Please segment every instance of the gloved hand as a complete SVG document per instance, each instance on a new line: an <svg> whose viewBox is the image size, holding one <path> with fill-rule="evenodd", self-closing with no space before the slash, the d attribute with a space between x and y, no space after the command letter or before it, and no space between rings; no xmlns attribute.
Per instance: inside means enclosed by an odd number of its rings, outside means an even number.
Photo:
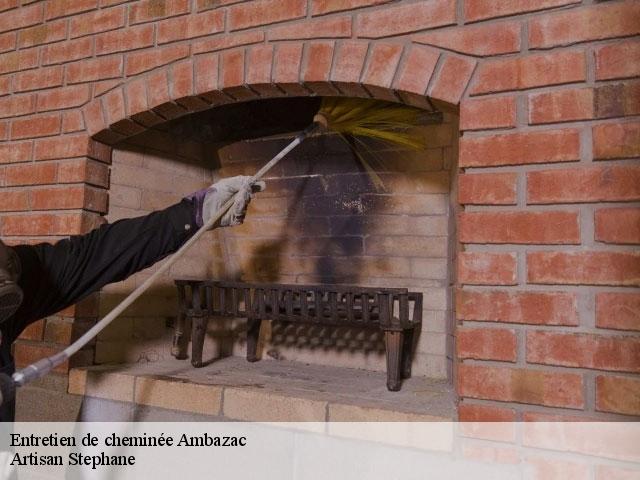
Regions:
<svg viewBox="0 0 640 480"><path fill-rule="evenodd" d="M235 195L235 201L213 228L240 225L244 219L248 205L254 193L262 191L266 188L266 184L261 181L249 184L251 177L247 176L237 176L218 181L206 189L201 190L188 197L194 201L196 209L196 224L199 227L208 222L229 199Z"/></svg>

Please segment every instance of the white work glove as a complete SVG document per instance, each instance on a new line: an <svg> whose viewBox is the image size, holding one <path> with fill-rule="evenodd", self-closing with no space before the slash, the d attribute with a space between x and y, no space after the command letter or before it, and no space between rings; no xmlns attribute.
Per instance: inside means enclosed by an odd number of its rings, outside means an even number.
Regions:
<svg viewBox="0 0 640 480"><path fill-rule="evenodd" d="M224 214L219 221L212 228L239 225L243 223L248 205L254 193L262 191L266 188L265 182L256 182L250 184L251 177L247 176L237 176L235 177L227 178L215 183L208 188L194 193L189 198L193 200L196 204L196 224L200 227L209 221L229 199L235 196L233 204Z"/></svg>

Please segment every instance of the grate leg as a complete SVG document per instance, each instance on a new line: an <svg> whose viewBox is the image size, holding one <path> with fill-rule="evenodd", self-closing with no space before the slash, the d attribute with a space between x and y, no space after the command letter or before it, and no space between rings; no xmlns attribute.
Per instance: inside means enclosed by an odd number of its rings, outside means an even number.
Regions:
<svg viewBox="0 0 640 480"><path fill-rule="evenodd" d="M412 358L413 348L415 332L415 328L404 332L404 338L402 350L402 378L411 378Z"/></svg>
<svg viewBox="0 0 640 480"><path fill-rule="evenodd" d="M261 319L249 319L247 326L247 351L246 355L249 362L255 362L259 360L258 353L257 354L261 323L262 323Z"/></svg>
<svg viewBox="0 0 640 480"><path fill-rule="evenodd" d="M203 361L202 361L204 342L207 329L208 319L206 316L192 317L192 351L191 362L194 367L199 368L203 366Z"/></svg>
<svg viewBox="0 0 640 480"><path fill-rule="evenodd" d="M177 318L174 331L173 343L171 353L176 359L185 359L188 357L187 352L189 337L189 320L184 313L180 312Z"/></svg>
<svg viewBox="0 0 640 480"><path fill-rule="evenodd" d="M386 354L387 366L387 388L391 391L396 391L400 390L402 374L401 370L402 366L402 353L404 341L404 333L399 331L385 331Z"/></svg>

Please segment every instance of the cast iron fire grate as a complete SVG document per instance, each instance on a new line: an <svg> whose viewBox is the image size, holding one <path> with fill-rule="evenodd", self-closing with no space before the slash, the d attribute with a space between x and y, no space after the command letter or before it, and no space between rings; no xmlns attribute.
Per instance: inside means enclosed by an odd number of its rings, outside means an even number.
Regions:
<svg viewBox="0 0 640 480"><path fill-rule="evenodd" d="M422 294L402 288L379 288L352 286L267 284L203 280L175 280L179 298L179 314L176 322L172 353L177 358L186 359L189 336L188 326L191 325L191 364L198 368L203 366L202 353L208 321L212 317L247 318L247 361L254 362L258 360L258 342L262 320L378 329L384 332L386 351L387 375L387 388L393 392L400 389L402 379L410 377L414 345L422 320Z"/></svg>

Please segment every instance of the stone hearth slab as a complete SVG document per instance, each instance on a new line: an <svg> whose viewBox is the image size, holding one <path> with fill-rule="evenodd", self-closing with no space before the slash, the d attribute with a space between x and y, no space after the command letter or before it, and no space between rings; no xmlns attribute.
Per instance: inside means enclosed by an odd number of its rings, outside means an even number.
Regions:
<svg viewBox="0 0 640 480"><path fill-rule="evenodd" d="M253 364L240 357L226 357L199 369L193 368L187 361L169 360L161 362L97 366L72 369L69 380L69 393L84 396L94 402L98 400L131 404L142 409L161 409L164 413L162 418L171 420L173 410L176 419L205 419L255 421L449 421L455 419L454 391L447 382L420 377L405 380L400 392L387 392L385 373L343 368L320 366L288 361L261 361Z"/></svg>

